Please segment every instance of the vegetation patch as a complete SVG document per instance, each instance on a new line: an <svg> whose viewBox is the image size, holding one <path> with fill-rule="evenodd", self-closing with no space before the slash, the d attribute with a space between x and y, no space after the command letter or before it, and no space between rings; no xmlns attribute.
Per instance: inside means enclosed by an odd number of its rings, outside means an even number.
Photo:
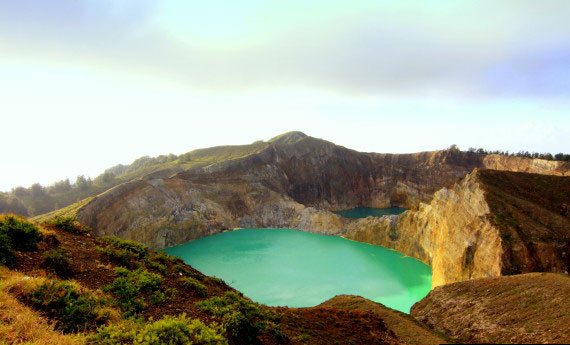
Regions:
<svg viewBox="0 0 570 345"><path fill-rule="evenodd" d="M106 326L100 328L97 333L89 337L88 344L99 345L114 345L118 344L127 345L153 345L157 344L180 345L192 344L209 345L228 345L227 340L223 337L224 330L221 326L214 324L207 326L199 320L187 318L185 314L175 317L171 316L167 316L160 320L146 324L130 320Z"/></svg>
<svg viewBox="0 0 570 345"><path fill-rule="evenodd" d="M12 249L12 243L11 239L7 234L0 232L0 265L9 266L10 266L15 262L15 258Z"/></svg>
<svg viewBox="0 0 570 345"><path fill-rule="evenodd" d="M102 300L97 298L90 292L81 290L74 285L66 281L48 280L23 297L23 302L40 311L48 317L56 322L56 328L66 333L90 330L105 323L110 317L109 312L105 312L102 306L106 303Z"/></svg>
<svg viewBox="0 0 570 345"><path fill-rule="evenodd" d="M69 276L72 272L71 263L72 265L72 260L69 253L67 251L60 249L54 249L46 251L42 254L43 258L43 266L57 274L58 276L63 277Z"/></svg>
<svg viewBox="0 0 570 345"><path fill-rule="evenodd" d="M38 242L42 240L43 236L38 227L34 224L29 222L23 218L12 216L2 216L0 219L0 232L10 237L12 249L18 251L26 251L35 250Z"/></svg>
<svg viewBox="0 0 570 345"><path fill-rule="evenodd" d="M209 281L219 286L224 286L225 284L224 280L223 280L219 278L214 276L211 276L207 278Z"/></svg>
<svg viewBox="0 0 570 345"><path fill-rule="evenodd" d="M9 271L5 268L0 267L0 344L7 344L46 345L84 345L85 341L84 336L80 334L62 334L62 332L56 329L54 323L43 317L36 311L22 303L14 296L8 292L15 282L22 280L22 275L16 272Z"/></svg>
<svg viewBox="0 0 570 345"><path fill-rule="evenodd" d="M40 231L37 226L29 222L22 218L14 216L7 215L5 216L0 216L0 265L12 265L15 261L14 251L26 251L35 250L39 241L43 240L43 235Z"/></svg>
<svg viewBox="0 0 570 345"><path fill-rule="evenodd" d="M121 239L114 236L100 238L99 242L102 246L98 249L118 264L133 269L138 268L146 261L149 256L149 251L148 247L140 243Z"/></svg>
<svg viewBox="0 0 570 345"><path fill-rule="evenodd" d="M79 223L74 217L64 216L58 215L46 222L46 224L65 231L76 234L80 234L92 231L90 228Z"/></svg>
<svg viewBox="0 0 570 345"><path fill-rule="evenodd" d="M182 284L185 288L193 290L199 296L200 296L204 297L208 295L208 290L206 286L195 279L191 277L183 277L179 280L181 280Z"/></svg>
<svg viewBox="0 0 570 345"><path fill-rule="evenodd" d="M164 298L164 294L159 291L162 280L162 276L141 269L130 271L124 268L117 268L115 272L117 276L111 283L102 288L103 290L112 294L116 298L119 308L127 315L133 315L141 311L145 306L145 298L152 303L158 302Z"/></svg>
<svg viewBox="0 0 570 345"><path fill-rule="evenodd" d="M150 258L145 261L146 267L155 271L159 272L164 276L168 275L168 267L165 265L156 260L150 259Z"/></svg>
<svg viewBox="0 0 570 345"><path fill-rule="evenodd" d="M258 337L266 331L270 331L274 332L274 336L283 337L276 323L280 322L280 315L271 311L265 310L258 304L251 301L243 297L240 293L232 291L228 291L221 297L213 297L207 300L197 303L198 307L216 317L221 319L222 324L226 330L227 337L238 343L253 344L258 342Z"/></svg>

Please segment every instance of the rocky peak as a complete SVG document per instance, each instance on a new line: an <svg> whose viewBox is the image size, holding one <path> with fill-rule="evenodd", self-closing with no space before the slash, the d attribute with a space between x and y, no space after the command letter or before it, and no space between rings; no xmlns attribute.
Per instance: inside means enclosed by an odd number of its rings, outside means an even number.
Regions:
<svg viewBox="0 0 570 345"><path fill-rule="evenodd" d="M293 131L285 133L284 133L273 138L269 140L270 143L279 144L292 144L297 142L307 137L308 137L305 133L298 131Z"/></svg>

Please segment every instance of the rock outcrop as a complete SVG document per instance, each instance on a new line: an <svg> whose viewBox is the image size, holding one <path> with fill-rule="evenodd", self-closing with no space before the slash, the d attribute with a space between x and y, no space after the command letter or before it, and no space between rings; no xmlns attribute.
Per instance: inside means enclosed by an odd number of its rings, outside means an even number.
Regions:
<svg viewBox="0 0 570 345"><path fill-rule="evenodd" d="M410 256L420 259L432 267L432 286L436 286L471 279L537 271L564 272L570 270L570 220L569 215L570 178L543 175L483 170L476 170L450 189L444 188L435 193L433 200L401 215L378 218L371 217L348 223L345 236L350 239L391 248Z"/></svg>
<svg viewBox="0 0 570 345"><path fill-rule="evenodd" d="M543 344L552 343L564 344L570 342L570 276L562 274L542 273L532 273L505 277L485 278L451 284L435 288L423 299L412 307L411 315L431 328L459 343L496 343L500 344L517 343Z"/></svg>
<svg viewBox="0 0 570 345"><path fill-rule="evenodd" d="M341 235L345 220L341 217L329 212L305 206L260 184L227 181L219 183L202 184L179 178L138 180L117 187L99 196L79 211L78 216L83 223L94 225L95 232L100 236L113 235L144 243L153 248L162 248L236 228L292 228L332 235Z"/></svg>

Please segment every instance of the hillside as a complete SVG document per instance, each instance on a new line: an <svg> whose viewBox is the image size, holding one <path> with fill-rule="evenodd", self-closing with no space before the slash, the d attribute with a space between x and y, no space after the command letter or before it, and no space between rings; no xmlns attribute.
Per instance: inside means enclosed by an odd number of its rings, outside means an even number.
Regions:
<svg viewBox="0 0 570 345"><path fill-rule="evenodd" d="M392 206L415 207L421 202L430 202L435 192L443 187L450 187L475 168L486 167L564 175L570 172L570 163L535 160L517 157L497 156L450 150L412 154L389 154L361 153L293 131L266 142L258 142L248 146L222 147L194 151L178 158L176 162L185 161L185 170L166 168L121 184L95 197L36 219L43 220L59 213L74 215L94 229L97 234L113 235L142 242L154 248L161 248L237 227L285 227L330 234L343 234L344 220L331 214L330 210L345 209L357 206L383 207Z"/></svg>
<svg viewBox="0 0 570 345"><path fill-rule="evenodd" d="M396 336L408 343L413 344L431 345L442 344L448 344L449 342L445 337L429 328L409 315L403 313L392 309L380 304L359 296L347 295L340 295L322 303L318 306L336 308L350 310L370 311L377 315L384 320L389 329L393 330Z"/></svg>
<svg viewBox="0 0 570 345"><path fill-rule="evenodd" d="M149 175L162 178L166 178L182 171L205 168L213 164L240 159L263 152L273 146L294 145L300 141L309 142L308 136L300 132L288 132L266 141L257 141L249 145L221 146L195 150L178 156L171 154L154 157L144 156L126 165L120 164L106 170L94 179L78 176L76 181L63 180L46 187L36 184L28 188L18 187L6 196L16 202L3 204L0 200L0 212L10 212L25 215L36 216L66 207L83 199L93 197L120 184ZM395 177L404 183L396 188L396 184L389 184L387 189L392 193L384 193L382 200L375 201L376 197L363 196L355 202L384 205L390 202L401 204L414 205L421 201L429 201L431 196L442 184L449 185L476 167L530 172L563 174L570 166L569 162L540 159L531 159L529 155L520 153L516 156L501 154L493 154L484 150L463 152L455 148L447 150L447 157L430 158L435 152L412 154L380 154L360 153L375 164L383 166L383 174L391 175L395 171L402 173ZM431 164L450 166L457 176L453 177L446 171L440 179L436 166L432 174L425 174L426 166ZM301 203L319 203L322 196L308 200L300 200ZM430 178L435 178L437 182L435 188L426 188L430 182ZM536 157L548 157L552 160L552 155L536 155ZM411 164L419 165L416 170ZM563 158L570 155L556 155ZM349 200L350 205L356 201ZM374 172L375 177L380 172Z"/></svg>
<svg viewBox="0 0 570 345"><path fill-rule="evenodd" d="M564 274L536 273L505 277L479 279L442 286L431 291L428 296L412 307L411 315L433 328L458 342L469 343L570 343L570 277Z"/></svg>
<svg viewBox="0 0 570 345"><path fill-rule="evenodd" d="M294 309L284 308L270 308L253 303L219 279L205 276L177 258L149 250L143 245L114 238L96 238L79 224L60 219L57 223L40 225L39 236L32 235L34 226L22 219L2 217L0 226L3 233L8 233L30 242L30 246L15 252L10 268L0 267L0 343L63 344L105 344L113 338L120 337L122 344L132 344L138 335L153 334L164 336L170 332L184 332L185 326L195 331L187 331L205 344L345 344L403 344L376 314L364 311L352 311L322 307ZM25 236L17 229L27 228ZM6 252L0 252L1 259ZM168 319L169 315L177 319Z"/></svg>

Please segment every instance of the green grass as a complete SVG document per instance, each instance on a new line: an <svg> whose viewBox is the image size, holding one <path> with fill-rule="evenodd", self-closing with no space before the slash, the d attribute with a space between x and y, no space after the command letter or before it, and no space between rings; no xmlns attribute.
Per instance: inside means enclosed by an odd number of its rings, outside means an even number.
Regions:
<svg viewBox="0 0 570 345"><path fill-rule="evenodd" d="M47 221L56 217L75 218L78 211L83 207L88 204L98 196L91 196L89 197L77 202L60 209L56 210L40 215L31 218L31 220L38 222L42 222Z"/></svg>

